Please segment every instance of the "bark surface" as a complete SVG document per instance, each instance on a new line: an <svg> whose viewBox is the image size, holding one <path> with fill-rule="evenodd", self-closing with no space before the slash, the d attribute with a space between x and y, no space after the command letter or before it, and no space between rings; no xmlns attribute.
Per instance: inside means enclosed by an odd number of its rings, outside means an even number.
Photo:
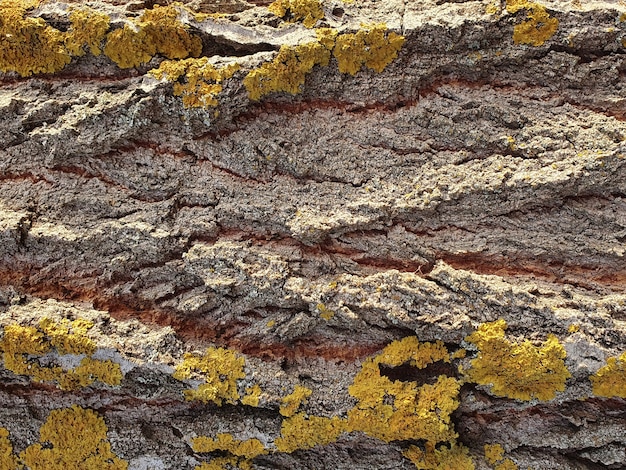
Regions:
<svg viewBox="0 0 626 470"><path fill-rule="evenodd" d="M55 73L0 72L0 353L0 428L5 428L16 462L37 442L51 447L42 430L53 410L90 409L105 421L111 451L130 469L254 468L259 469L370 469L457 468L441 454L463 447L476 469L510 468L557 469L626 468L626 358L614 360L613 386L600 393L589 378L626 351L626 123L626 8L621 2L579 1L353 1L325 0L316 25L349 35L379 23L405 38L396 57L379 72L362 65L354 75L340 71L336 57L309 69L298 93L272 92L253 101L243 81L250 71L271 62L281 48L316 41L316 32L296 20L295 6L281 19L262 1L193 1L178 7L180 27L203 42L201 54L217 66L237 63L240 68L222 82L216 106L186 107L170 81L149 74L167 59L165 51L136 67L120 68L109 56L84 53ZM448 423L444 411L433 409L453 438L434 441L416 431L386 440L366 426L354 426L332 439L326 426L291 451L275 446L290 419L301 417L306 423L296 433L303 436L316 418L343 423L362 403L351 387L367 363L389 345L415 335L421 343L441 341L450 354L464 347L466 353L419 368L408 356L375 365L388 382L424 388L447 376L459 387ZM540 349L553 334L566 353L564 364L570 376L551 399L522 399L495 393L498 378L480 384L467 373L482 352L467 336L500 319L505 319L507 344ZM229 349L245 360L242 378L228 377L238 367L209 361L206 371L180 376L184 359L199 358L210 347ZM109 33L138 18L159 3L110 1L88 5L110 17ZM24 12L61 32L68 30L73 3L46 2ZM259 440L264 450L249 458L225 445L203 453L194 438L225 433L240 441ZM123 374L119 384L92 371L68 384L62 381L86 357ZM190 400L189 391L211 381L219 386L233 380L236 399ZM63 349L53 330L87 339L94 350ZM299 385L312 391L289 416L285 399ZM420 449L436 463L411 462L407 449ZM501 444L505 455L491 461L484 445ZM20 372L9 364L12 352L27 366ZM384 390L383 402L395 412L401 407ZM91 321L81 335L79 328L76 319ZM38 381L34 369L53 373ZM28 349L27 336L40 345Z"/></svg>

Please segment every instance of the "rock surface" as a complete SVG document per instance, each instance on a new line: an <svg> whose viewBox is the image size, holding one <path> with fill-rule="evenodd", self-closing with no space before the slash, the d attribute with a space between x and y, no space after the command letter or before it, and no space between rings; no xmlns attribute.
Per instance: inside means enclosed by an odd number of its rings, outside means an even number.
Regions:
<svg viewBox="0 0 626 470"><path fill-rule="evenodd" d="M282 20L262 1L197 1L159 8L157 2L82 3L110 17L108 34L141 19L143 12L175 8L180 28L203 43L200 55L218 67L237 63L239 68L221 82L216 106L186 107L170 81L150 75L169 55L157 51L148 62L124 69L106 55L85 52L54 73L21 74L4 64L0 73L0 338L0 432L2 468L45 468L45 450L65 448L44 435L43 424L70 419L104 418L107 441L116 457L99 468L162 469L256 468L349 469L467 468L597 469L626 467L626 356L614 362L613 385L600 392L590 377L626 351L626 54L626 6L623 2L579 1L353 1L325 0L315 25L349 35L381 23L404 39L397 55L379 72L365 65L354 74L341 73L338 58L311 67L297 93L273 92L253 100L244 81L251 71L271 62L280 48L315 42L317 33L296 19L297 0ZM545 399L531 387L529 400L495 392L498 379L476 384L470 372L484 351L466 337L500 319L506 320L506 345L540 351L552 334L566 353L564 364L570 376ZM371 423L388 423L375 412L403 410L391 387L412 386L422 394L444 376L454 384L434 399L428 420L437 414L442 434L430 439L425 431L399 431L391 438L351 420L365 409L372 411ZM420 341L443 345L453 357L420 364L415 355L383 360L381 350L414 336ZM68 31L73 3L46 2L23 13L63 32ZM359 374L377 357L372 391L387 378L380 403L367 408L356 392ZM218 444L203 453L198 438L229 433L237 441L260 442L262 450L246 453L234 444ZM228 376L239 367L220 349L204 370L198 365L207 348L224 348L245 360L242 377ZM287 450L287 425L300 419L302 441ZM214 387L204 400L190 400L191 392L205 383ZM312 392L285 409L298 385ZM501 444L505 454L491 458L484 445ZM448 393L455 402L448 414L441 403ZM446 461L455 448L469 457ZM3 16L17 2L2 0ZM537 364L548 364L548 352L540 352ZM0 39L0 56L12 46ZM111 376L93 370L105 364Z"/></svg>

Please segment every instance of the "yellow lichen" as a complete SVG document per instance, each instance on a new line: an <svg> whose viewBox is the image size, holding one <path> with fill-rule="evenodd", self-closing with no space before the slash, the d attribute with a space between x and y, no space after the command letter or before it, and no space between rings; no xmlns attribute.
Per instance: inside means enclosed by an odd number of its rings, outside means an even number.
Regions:
<svg viewBox="0 0 626 470"><path fill-rule="evenodd" d="M626 398L626 351L618 358L612 357L607 360L607 365L601 368L594 374L590 378L593 388L593 394L602 397L615 397Z"/></svg>
<svg viewBox="0 0 626 470"><path fill-rule="evenodd" d="M500 5L499 1L491 1L485 8L485 13L491 15L493 15L500 12Z"/></svg>
<svg viewBox="0 0 626 470"><path fill-rule="evenodd" d="M568 328L568 332L573 334L579 331L580 331L580 325L578 324L571 324Z"/></svg>
<svg viewBox="0 0 626 470"><path fill-rule="evenodd" d="M484 452L485 458L490 465L494 465L494 470L518 470L518 466L509 458L504 459L504 448L499 444L484 444Z"/></svg>
<svg viewBox="0 0 626 470"><path fill-rule="evenodd" d="M260 396L262 391L259 385L255 385L246 389L246 395L241 399L241 403L248 406L257 407L259 406Z"/></svg>
<svg viewBox="0 0 626 470"><path fill-rule="evenodd" d="M355 75L363 65L379 73L396 58L399 51L404 42L404 37L393 32L388 33L385 24L376 24L352 34L344 34L337 36L333 54L337 61L340 72Z"/></svg>
<svg viewBox="0 0 626 470"><path fill-rule="evenodd" d="M160 54L170 59L180 59L199 56L202 49L202 42L200 38L189 33L188 28L178 20L178 4L174 4L163 7L156 5L150 10L145 10L141 18L137 21L111 32L107 36L107 42L104 50L105 54L121 68L135 67L150 60L155 54Z"/></svg>
<svg viewBox="0 0 626 470"><path fill-rule="evenodd" d="M65 46L70 54L74 56L81 56L85 54L83 47L85 45L89 47L91 54L96 56L102 54L101 45L109 28L110 20L107 15L87 8L82 8L71 11L70 18L71 26L64 40Z"/></svg>
<svg viewBox="0 0 626 470"><path fill-rule="evenodd" d="M471 368L465 371L469 380L479 384L492 386L492 391L495 395L522 400L530 400L534 398L541 400L553 399L557 391L564 391L565 381L572 376L564 365L565 350L554 335L549 335L546 341L540 346L535 346L527 340L521 343L510 342L505 337L506 321L502 320L481 325L478 330L465 339L478 347L478 357L471 362Z"/></svg>
<svg viewBox="0 0 626 470"><path fill-rule="evenodd" d="M321 318L327 321L333 318L335 314L336 313L332 310L328 309L324 304L320 303L319 302L316 306Z"/></svg>
<svg viewBox="0 0 626 470"><path fill-rule="evenodd" d="M395 58L404 41L404 37L392 32L388 32L384 23L367 27L352 34L344 34L338 35L337 31L327 28L321 28L316 31L317 40L294 46L282 46L274 60L250 71L243 81L251 100L258 100L263 96L273 92L299 93L307 75L315 65L326 66L330 63L331 53L337 60L340 72L354 74L365 66L380 73Z"/></svg>
<svg viewBox="0 0 626 470"><path fill-rule="evenodd" d="M305 387L296 384L294 391L290 394L286 396L282 399L281 405L279 410L280 414L286 417L293 416L296 412L301 404L312 394L311 390Z"/></svg>
<svg viewBox="0 0 626 470"><path fill-rule="evenodd" d="M61 389L71 390L90 385L97 381L110 385L119 385L123 377L119 364L109 360L100 360L89 357L83 357L79 365L72 369L66 370L62 367L48 364L42 366L37 357L43 355L56 349L59 355L69 354L90 356L96 351L95 343L85 335L87 330L93 327L93 323L80 319L72 321L64 320L57 322L44 318L40 322L38 327L15 325L9 325L4 328L4 335L0 343L0 348L5 368L19 375L30 376L33 380L41 382L57 382Z"/></svg>
<svg viewBox="0 0 626 470"><path fill-rule="evenodd" d="M267 451L261 442L257 439L250 439L242 441L234 439L232 435L227 433L222 433L213 438L202 436L192 439L192 447L195 452L206 453L218 450L228 452L233 455L238 457L242 457L246 459L251 459L259 455L266 454Z"/></svg>
<svg viewBox="0 0 626 470"><path fill-rule="evenodd" d="M503 461L502 462L497 464L494 468L494 470L519 470L519 467L510 459L508 458Z"/></svg>
<svg viewBox="0 0 626 470"><path fill-rule="evenodd" d="M125 470L128 466L127 462L117 457L111 450L111 446L107 439L107 427L102 417L93 411L74 405L70 408L52 411L40 429L40 444L32 444L20 454L20 460L32 470L65 470L75 468L111 470Z"/></svg>
<svg viewBox="0 0 626 470"><path fill-rule="evenodd" d="M0 428L0 469L5 470L17 470L22 467L18 463L17 457L14 455L12 445L9 439L8 440L9 432L4 428Z"/></svg>
<svg viewBox="0 0 626 470"><path fill-rule="evenodd" d="M216 68L206 57L173 61L163 61L158 68L149 72L159 79L165 78L169 81L174 82L173 91L175 96L182 96L183 106L188 107L210 107L217 106L218 102L216 98L223 88L221 83L232 76L239 69L239 65L235 64L220 68ZM180 77L184 77L184 82L179 82Z"/></svg>
<svg viewBox="0 0 626 470"><path fill-rule="evenodd" d="M83 354L90 355L94 353L96 349L95 343L86 336L87 331L93 327L93 323L89 321L82 319L75 320L71 322L66 319L56 322L47 318L43 318L39 324L39 328L46 336L52 347L56 348L59 354Z"/></svg>
<svg viewBox="0 0 626 470"><path fill-rule="evenodd" d="M28 10L38 6L39 2L31 0L0 0L0 71L5 72L13 71L24 77L40 73L53 73L61 70L72 60L64 45L64 33L50 26L41 18L26 17Z"/></svg>
<svg viewBox="0 0 626 470"><path fill-rule="evenodd" d="M538 3L525 0L507 0L506 7L507 12L513 14L521 10L526 10L527 19L514 27L513 40L515 44L527 44L535 46L541 46L556 33L559 24L558 19L551 17L547 12L544 6Z"/></svg>
<svg viewBox="0 0 626 470"><path fill-rule="evenodd" d="M469 450L463 445L454 443L449 447L444 445L437 448L433 443L427 442L425 445L425 451L416 446L411 446L402 454L406 457L420 470L474 470L475 467L469 454Z"/></svg>
<svg viewBox="0 0 626 470"><path fill-rule="evenodd" d="M176 367L176 371L173 375L175 379L182 380L187 379L197 375L203 378L205 382L196 389L185 390L184 394L187 400L199 400L206 403L212 402L220 406L224 403L234 404L240 398L237 388L237 380L245 378L245 374L243 369L245 362L244 358L227 349L211 347L202 356L189 353L185 354L183 362Z"/></svg>
<svg viewBox="0 0 626 470"><path fill-rule="evenodd" d="M359 401L354 408L348 411L348 429L361 431L386 442L397 440L420 439L434 443L454 440L456 435L450 421L450 415L459 405L457 398L460 386L456 379L442 375L438 377L434 384L419 384L413 381L392 381L380 373L380 365L393 366L408 364L418 368L424 368L436 361L450 361L447 351L441 342L434 343L419 343L415 337L408 337L390 344L379 355L364 362L361 370L349 388L349 393Z"/></svg>
<svg viewBox="0 0 626 470"><path fill-rule="evenodd" d="M308 449L318 445L326 445L336 440L341 433L347 431L347 423L338 417L326 418L327 417L307 416L303 413L298 413L282 421L281 436L275 440L275 444L278 451L290 453L300 449Z"/></svg>
<svg viewBox="0 0 626 470"><path fill-rule="evenodd" d="M504 448L499 444L484 444L484 452L485 458L488 463L492 465L499 461L503 460L504 456Z"/></svg>
<svg viewBox="0 0 626 470"><path fill-rule="evenodd" d="M458 397L460 383L454 378L439 374L434 384L420 384L414 381L393 381L381 374L381 365L388 368L407 366L423 369L436 362L450 362L451 357L442 342L430 343L420 343L415 336L391 343L376 356L365 360L348 392L357 399L357 404L347 412L347 418L313 416L297 411L302 401L312 393L308 388L297 385L292 393L283 399L280 411L285 418L282 423L280 436L273 441L277 451L290 453L298 450L311 448L317 445L326 445L337 440L342 433L362 432L386 442L413 440L426 442L426 453L416 448L411 450L406 457L414 459L419 468L456 469L473 469L467 449L455 441L457 437L450 415L459 406ZM216 439L198 441L197 447L208 451L217 450ZM222 468L220 463L213 460L210 468ZM223 465L234 463L230 461Z"/></svg>
<svg viewBox="0 0 626 470"><path fill-rule="evenodd" d="M237 440L227 433L222 433L213 438L202 436L192 439L192 447L195 452L206 453L217 451L227 452L232 455L215 458L208 463L204 463L195 469L224 469L229 468L252 469L251 461L254 457L268 453L263 444L257 439L250 439L243 441Z"/></svg>
<svg viewBox="0 0 626 470"><path fill-rule="evenodd" d="M318 0L277 0L268 6L268 10L277 16L292 22L298 21L302 20L304 26L311 29L317 21L324 18L324 13Z"/></svg>
<svg viewBox="0 0 626 470"><path fill-rule="evenodd" d="M320 43L316 41L293 46L282 46L272 62L266 63L248 73L243 82L248 92L250 99L257 100L270 93L283 91L292 94L300 93L300 87L304 84L306 76L315 65L327 66L331 55L330 50Z"/></svg>

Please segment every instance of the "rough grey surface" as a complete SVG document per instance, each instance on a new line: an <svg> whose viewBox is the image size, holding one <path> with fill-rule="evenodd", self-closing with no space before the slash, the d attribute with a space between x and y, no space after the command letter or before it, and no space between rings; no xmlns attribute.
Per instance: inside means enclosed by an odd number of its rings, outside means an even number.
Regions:
<svg viewBox="0 0 626 470"><path fill-rule="evenodd" d="M542 340L551 332L565 345L570 374L566 390L545 404L494 397L487 387L465 384L454 420L460 441L469 448L477 468L491 468L483 458L483 443L499 442L520 468L551 469L625 468L625 399L592 397L588 376L626 349L625 241L626 237L626 80L624 6L616 2L543 2L560 24L556 34L540 47L515 44L510 37L520 15L486 13L489 1L324 2L327 26L349 30L380 19L407 38L397 59L380 74L364 69L354 76L339 74L336 64L313 69L299 95L275 94L251 103L240 79L282 44L295 44L314 35L300 25L279 23L261 3L223 2L235 17L188 22L223 55L239 43L242 68L221 94L219 110L185 109L167 82L160 82L142 71L122 71L104 57L78 58L60 74L23 79L0 73L0 324L36 324L39 318L88 318L96 324L89 334L103 359L119 361L125 374L121 386L94 385L71 393L0 369L0 425L8 429L16 452L33 443L50 410L76 404L96 410L106 419L113 451L136 469L190 469L206 460L191 450L190 437L224 432L270 444L280 433L279 401L299 383L314 390L304 410L320 416L341 415L355 403L347 391L362 362L390 342L411 335L456 346L482 323L505 318L511 337ZM170 377L185 352L203 350L213 344L245 353L247 378L239 384L241 393L254 381L264 392L259 408L186 402L181 394L187 385ZM403 443L385 443L356 432L322 448L256 457L253 468L413 469L402 455ZM335 313L328 321L320 316L320 305ZM104 9L123 12L113 1ZM128 4L129 12L150 5Z"/></svg>

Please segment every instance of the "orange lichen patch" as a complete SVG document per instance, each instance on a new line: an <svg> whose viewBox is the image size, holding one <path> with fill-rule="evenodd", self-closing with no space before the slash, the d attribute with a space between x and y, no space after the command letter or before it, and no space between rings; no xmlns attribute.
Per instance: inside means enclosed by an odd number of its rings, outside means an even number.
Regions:
<svg viewBox="0 0 626 470"><path fill-rule="evenodd" d="M234 352L226 349L213 347L208 349L203 356L189 353L185 354L183 362L177 366L173 377L179 380L189 379L195 376L202 378L205 382L196 389L185 390L184 393L187 400L199 400L206 403L212 402L220 406L224 403L234 404L240 397L237 388L237 380L245 378L244 368L245 360Z"/></svg>
<svg viewBox="0 0 626 470"><path fill-rule="evenodd" d="M14 454L12 445L9 439L8 440L9 432L4 428L0 428L0 469L5 470L17 470L22 467L18 463L17 457Z"/></svg>
<svg viewBox="0 0 626 470"><path fill-rule="evenodd" d="M40 73L53 73L61 70L72 60L64 45L65 33L50 26L41 18L31 18L26 16L28 10L37 7L40 2L31 0L0 0L0 72L6 72L13 71L24 77Z"/></svg>
<svg viewBox="0 0 626 470"><path fill-rule="evenodd" d="M200 38L189 33L188 28L178 20L179 13L177 4L161 7L156 4L152 10L145 10L141 18L137 21L111 32L107 36L107 42L104 50L105 54L121 68L135 67L150 60L155 54L160 54L170 59L180 59L199 56L202 49L202 42Z"/></svg>
<svg viewBox="0 0 626 470"><path fill-rule="evenodd" d="M241 399L241 403L248 406L257 407L259 406L260 396L262 391L259 385L255 385L246 389L246 395Z"/></svg>
<svg viewBox="0 0 626 470"><path fill-rule="evenodd" d="M557 19L550 16L543 5L525 0L507 0L506 7L507 12L512 14L525 9L527 13L527 19L514 27L513 40L515 44L527 44L535 46L541 46L556 33L559 23Z"/></svg>
<svg viewBox="0 0 626 470"><path fill-rule="evenodd" d="M556 392L565 390L565 381L572 376L564 365L565 350L554 335L549 335L546 341L540 346L535 346L529 341L515 343L508 341L505 337L506 322L501 319L495 322L487 323L480 326L478 330L465 339L478 347L478 357L471 362L471 368L466 371L467 380L483 385L491 385L494 395L523 400L530 400L536 398L540 400L549 400L555 397Z"/></svg>
<svg viewBox="0 0 626 470"><path fill-rule="evenodd" d="M19 375L30 376L33 380L41 382L57 382L61 389L71 390L90 385L97 381L110 385L119 385L123 377L119 364L109 360L101 360L84 357L78 366L72 369L66 370L59 366L48 365L42 366L37 357L55 350L60 355L70 354L91 356L96 350L95 343L85 335L87 331L94 325L90 322L80 319L72 321L64 320L58 323L44 317L40 322L39 327L15 325L9 325L4 328L4 335L0 343L0 348L5 368Z"/></svg>
<svg viewBox="0 0 626 470"><path fill-rule="evenodd" d="M607 360L607 364L590 377L592 383L594 395L602 397L615 397L626 398L626 351L618 358L612 357Z"/></svg>
<svg viewBox="0 0 626 470"><path fill-rule="evenodd" d="M175 96L181 96L184 107L208 107L217 106L218 102L216 98L223 88L221 83L232 76L240 67L236 64L218 68L209 62L209 58L203 57L174 61L164 60L158 68L149 72L159 79L164 78L174 83L173 90ZM180 78L184 78L184 82L179 82Z"/></svg>
<svg viewBox="0 0 626 470"><path fill-rule="evenodd" d="M85 54L83 46L87 46L92 55L100 55L102 51L101 46L110 25L110 18L105 14L86 8L74 9L70 14L70 18L71 26L64 40L65 46L70 54L74 56L81 56Z"/></svg>
<svg viewBox="0 0 626 470"><path fill-rule="evenodd" d="M333 54L337 60L340 72L355 75L364 65L376 72L380 72L395 59L404 42L404 37L392 32L388 32L385 24L376 24L360 30L353 34L344 34L337 36Z"/></svg>
<svg viewBox="0 0 626 470"><path fill-rule="evenodd" d="M291 22L302 21L303 25L308 28L312 28L317 21L324 18L324 13L318 0L277 0L267 7L269 11L279 17Z"/></svg>
<svg viewBox="0 0 626 470"><path fill-rule="evenodd" d="M307 416L303 413L298 413L282 421L281 436L275 440L275 445L278 451L290 453L300 449L308 449L318 445L326 445L337 440L340 434L348 430L346 421L338 417L326 418L327 417Z"/></svg>
<svg viewBox="0 0 626 470"><path fill-rule="evenodd" d="M20 460L32 470L65 470L73 468L112 470L125 470L128 466L127 462L117 457L111 450L111 446L107 439L107 427L102 417L92 410L86 409L74 405L70 408L52 411L40 429L40 439L42 444L32 444L20 454Z"/></svg>
<svg viewBox="0 0 626 470"><path fill-rule="evenodd" d="M420 470L474 470L475 467L469 454L469 450L465 446L458 444L453 444L449 447L445 445L436 448L434 444L427 442L425 445L425 451L416 446L411 446L402 454L406 457Z"/></svg>
<svg viewBox="0 0 626 470"><path fill-rule="evenodd" d="M282 416L289 417L294 415L302 403L306 402L306 400L313 392L309 389L300 385L296 385L294 391L290 394L286 396L282 399L281 405L279 411Z"/></svg>

